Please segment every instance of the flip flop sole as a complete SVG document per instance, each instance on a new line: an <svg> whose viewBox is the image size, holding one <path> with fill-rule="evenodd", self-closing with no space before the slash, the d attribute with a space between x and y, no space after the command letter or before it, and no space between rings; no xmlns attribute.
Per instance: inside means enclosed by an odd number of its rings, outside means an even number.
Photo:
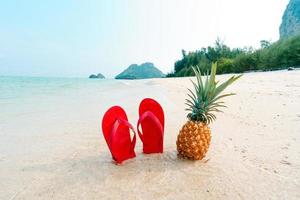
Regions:
<svg viewBox="0 0 300 200"><path fill-rule="evenodd" d="M161 134L161 130L157 125L154 120L149 117L144 118L142 122L141 123L141 127L143 135L143 152L146 153L162 153L163 151L163 144L164 116L164 112L161 106L158 102L153 99L149 98L147 98L141 101L139 108L139 114L140 118L145 112L151 112L159 121L161 125L162 129L162 133Z"/></svg>
<svg viewBox="0 0 300 200"><path fill-rule="evenodd" d="M120 163L125 160L135 157L135 152L131 148L132 141L131 140L129 127L123 124L119 124L115 134L112 133L113 128L116 122L116 121L121 120L128 121L127 115L126 114L124 110L119 106L113 106L104 114L102 122L102 131L106 142L112 155L114 160L118 163Z"/></svg>

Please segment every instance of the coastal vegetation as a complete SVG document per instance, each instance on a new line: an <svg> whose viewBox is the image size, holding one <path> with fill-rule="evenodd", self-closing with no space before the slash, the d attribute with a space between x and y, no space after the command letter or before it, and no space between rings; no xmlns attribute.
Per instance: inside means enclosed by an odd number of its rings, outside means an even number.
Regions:
<svg viewBox="0 0 300 200"><path fill-rule="evenodd" d="M264 40L261 41L261 47L255 50L251 47L243 48L231 48L219 39L217 39L214 46L209 46L196 51L187 53L185 50L182 50L182 58L174 63L174 71L168 74L167 77L173 77L194 76L193 66L199 66L201 71L209 71L212 62L218 62L217 74L232 73L238 73L250 71L269 71L273 70L286 69L290 67L300 67L300 35L296 36L290 37L285 39L281 39L276 42L271 43L270 41Z"/></svg>

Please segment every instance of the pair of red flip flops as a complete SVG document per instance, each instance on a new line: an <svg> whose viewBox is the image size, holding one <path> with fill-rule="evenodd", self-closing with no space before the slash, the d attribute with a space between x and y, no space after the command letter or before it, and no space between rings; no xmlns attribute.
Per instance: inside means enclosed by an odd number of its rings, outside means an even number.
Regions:
<svg viewBox="0 0 300 200"><path fill-rule="evenodd" d="M128 121L127 115L123 109L119 106L112 106L104 115L102 122L102 129L104 137L114 160L119 164L128 159L133 158L136 156L134 149L136 142L136 133L132 125ZM143 143L143 152L147 154L152 153L163 153L164 122L164 113L162 108L160 104L154 100L149 98L145 98L140 104L139 109L139 119L137 125L138 134L140 138ZM134 134L131 140L130 136L130 128ZM142 129L142 133L139 129L140 125Z"/></svg>

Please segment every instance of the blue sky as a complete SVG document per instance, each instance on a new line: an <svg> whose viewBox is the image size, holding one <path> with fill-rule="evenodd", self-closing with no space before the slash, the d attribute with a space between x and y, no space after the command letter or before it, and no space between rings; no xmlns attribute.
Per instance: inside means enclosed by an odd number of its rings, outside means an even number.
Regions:
<svg viewBox="0 0 300 200"><path fill-rule="evenodd" d="M138 64L148 61L152 62L164 72L172 71L174 62L181 57L181 49L191 51L208 45L212 45L217 37L221 37L230 47L258 46L261 39L276 41L279 37L278 31L282 15L289 0L210 0L123 0L47 0L39 1L30 0L24 1L12 0L6 1L0 0L0 75L43 76L57 76L78 77L100 72L109 77L113 77L133 62Z"/></svg>

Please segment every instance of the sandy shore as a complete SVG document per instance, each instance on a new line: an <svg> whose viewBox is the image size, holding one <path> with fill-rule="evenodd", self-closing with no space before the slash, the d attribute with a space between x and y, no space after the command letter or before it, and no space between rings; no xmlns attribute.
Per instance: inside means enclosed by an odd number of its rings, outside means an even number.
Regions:
<svg viewBox="0 0 300 200"><path fill-rule="evenodd" d="M122 87L114 88L109 91L94 94L85 99L75 98L73 104L53 102L58 108L42 114L32 113L22 116L17 116L15 121L3 120L0 124L1 145L0 150L0 200L25 199L150 199L291 199L300 199L300 71L279 71L277 72L253 73L246 74L235 84L228 88L227 92L236 92L238 95L226 98L228 107L223 113L217 114L217 120L212 126L212 142L208 155L204 160L196 162L178 159L176 155L176 137L180 128L186 121L184 100L186 96L186 87L190 87L189 78L161 79L134 81L126 81ZM157 99L165 109L166 118L165 141L165 153L158 155L142 155L141 150L141 143L139 139L136 147L137 157L126 162L121 166L114 166L100 129L101 117L109 106L119 104L126 110L131 123L136 124L138 105L143 97L151 97ZM229 75L222 75L217 78L223 80Z"/></svg>

